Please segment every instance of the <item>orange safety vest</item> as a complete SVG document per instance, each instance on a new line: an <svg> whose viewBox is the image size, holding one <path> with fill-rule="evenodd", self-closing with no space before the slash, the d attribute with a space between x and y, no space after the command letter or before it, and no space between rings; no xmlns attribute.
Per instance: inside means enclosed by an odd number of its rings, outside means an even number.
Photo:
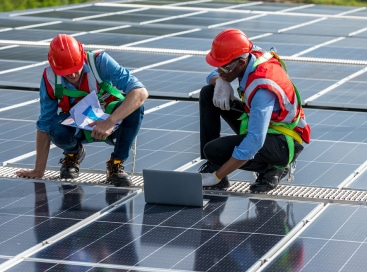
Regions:
<svg viewBox="0 0 367 272"><path fill-rule="evenodd" d="M99 53L100 52L85 52L85 61L91 71L83 74L80 81L79 90L72 90L64 88L61 84L61 76L56 75L50 66L44 69L43 76L47 92L50 98L59 100L58 107L64 112L69 112L72 106L79 102L84 96L88 95L91 91L96 90L97 95L101 106L107 114L111 114L117 103L124 100L124 95L111 84L102 80L97 69L95 60ZM83 130L86 138L88 142L92 142L91 131ZM75 98L71 105L69 97Z"/></svg>
<svg viewBox="0 0 367 272"><path fill-rule="evenodd" d="M252 54L256 56L257 59L254 64L253 70L249 75L244 88L245 89L238 91L244 103L244 109L246 113L250 115L250 107L252 99L258 89L266 89L272 91L278 98L280 106L280 112L272 112L270 128L277 128L284 127L293 130L297 133L289 132L297 138L298 134L304 142L309 143L310 141L310 128L305 119L305 115L301 104L301 100L298 91L288 76L281 60L275 52L269 52L253 51ZM284 129L282 133L284 134Z"/></svg>
<svg viewBox="0 0 367 272"><path fill-rule="evenodd" d="M69 112L72 106L79 102L83 97L89 94L92 90L96 90L97 95L99 99L102 108L104 108L106 113L111 113L116 103L124 99L123 95L109 83L103 81L99 76L95 63L95 59L100 53L85 52L85 61L92 72L84 73L82 76L78 90L71 90L63 88L61 84L61 76L56 75L50 66L44 69L43 76L47 92L50 98L59 100L58 107L64 112ZM75 98L72 104L70 102L70 97Z"/></svg>

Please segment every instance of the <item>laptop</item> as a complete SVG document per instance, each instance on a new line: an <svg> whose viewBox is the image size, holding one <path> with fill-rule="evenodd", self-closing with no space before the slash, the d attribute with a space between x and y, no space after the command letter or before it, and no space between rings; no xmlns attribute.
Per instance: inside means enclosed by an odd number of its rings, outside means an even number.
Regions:
<svg viewBox="0 0 367 272"><path fill-rule="evenodd" d="M203 194L202 181L200 173L172 171L159 170L147 169L143 169L144 191L145 200L147 203L185 206L204 207L209 201L203 199Z"/></svg>

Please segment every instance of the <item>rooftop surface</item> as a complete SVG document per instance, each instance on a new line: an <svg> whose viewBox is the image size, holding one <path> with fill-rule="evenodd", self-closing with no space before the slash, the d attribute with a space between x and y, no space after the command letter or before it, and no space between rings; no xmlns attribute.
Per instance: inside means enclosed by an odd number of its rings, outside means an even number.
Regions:
<svg viewBox="0 0 367 272"><path fill-rule="evenodd" d="M203 1L107 1L86 4L0 13L0 174L0 271L268 271L362 271L367 265L365 254L367 247L367 159L367 8L253 2ZM227 191L204 191L209 203L203 208L147 204L144 199L142 170L149 169L196 172L202 163L199 154L199 118L198 95L207 75L213 68L206 64L205 57L213 39L221 30L232 27L242 29L256 45L265 49L275 48L286 64L289 75L300 91L307 120L312 130L312 140L298 158L294 181L281 183L277 189L264 194L250 194L247 186L255 180L252 172L236 171L230 176L231 186ZM49 156L47 172L44 178L39 180L16 178L14 172L19 169L32 168L35 160L35 125L39 112L38 88L43 69L48 65L47 56L49 42L59 33L71 34L82 42L86 50L105 50L145 84L150 94L145 106L145 118L125 169L133 175L134 188L117 188L105 181L105 165L112 148L102 143L85 145L87 155L83 162L80 177L75 180L59 180L58 173L63 151L52 145ZM223 135L232 134L230 128L223 122Z"/></svg>

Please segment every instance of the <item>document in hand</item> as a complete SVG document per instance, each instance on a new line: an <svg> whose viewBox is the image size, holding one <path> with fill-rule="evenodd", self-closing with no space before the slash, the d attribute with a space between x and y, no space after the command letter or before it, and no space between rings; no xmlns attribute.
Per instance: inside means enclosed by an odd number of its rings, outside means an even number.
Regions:
<svg viewBox="0 0 367 272"><path fill-rule="evenodd" d="M61 123L64 125L78 127L78 128L92 131L93 127L88 125L91 123L98 120L106 120L110 114L105 113L102 109L98 100L96 92L92 91L74 106L70 109L70 116ZM115 125L115 129L116 129L119 124Z"/></svg>

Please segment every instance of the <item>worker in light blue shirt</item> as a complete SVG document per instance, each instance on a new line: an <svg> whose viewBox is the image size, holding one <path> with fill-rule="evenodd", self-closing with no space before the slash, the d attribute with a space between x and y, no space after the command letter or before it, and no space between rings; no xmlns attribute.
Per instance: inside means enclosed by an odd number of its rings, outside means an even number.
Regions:
<svg viewBox="0 0 367 272"><path fill-rule="evenodd" d="M210 52L206 55L206 60L209 64L218 68L207 76L207 85L202 88L199 99L200 115L200 150L201 158L207 161L198 169L202 175L203 189L222 189L230 186L227 175L238 169L256 172L257 180L250 187L251 192L265 192L276 188L280 181L290 170L290 164L293 163L303 148L302 143L309 141L309 127L305 121L303 112L292 83L273 54L254 47L252 43L241 30L234 29L227 29L218 34L214 40ZM221 137L221 117L231 127L235 135ZM238 81L239 86L237 95L235 97L231 82Z"/></svg>
<svg viewBox="0 0 367 272"><path fill-rule="evenodd" d="M37 130L36 139L36 160L34 170L19 170L16 174L21 177L38 178L42 177L45 171L51 142L63 150L64 158L61 159L60 178L65 179L73 179L79 176L80 164L85 156L84 144L96 141L103 141L114 146L110 157L106 163L106 180L117 186L128 186L132 185L130 177L124 170L124 163L127 159L134 140L140 128L144 113L144 102L148 96L148 92L142 83L125 68L119 64L105 52L84 52L83 45L70 35L59 34L51 41L48 54L49 66L45 68L40 86L40 115L36 125ZM70 117L70 110L87 95L95 92L103 111L108 114L108 118L104 120L98 119L89 124L91 131L65 125L60 123Z"/></svg>
<svg viewBox="0 0 367 272"><path fill-rule="evenodd" d="M268 123L266 121L270 120L271 115L273 111L279 111L279 102L276 97L273 93L265 89L259 89L254 97L252 101L251 108L251 119L249 119L248 130L247 136L241 141L240 145L235 147L232 156L239 160L248 160L253 159L255 155L258 151L264 144L267 131L268 127ZM217 68L207 77L207 84L214 80L220 78L219 73ZM244 85L250 69L246 69L243 79L239 84ZM248 67L251 67L254 62L254 58L250 58ZM237 110L238 112L242 112L241 105ZM237 103L232 101L234 105L240 105L237 101Z"/></svg>

